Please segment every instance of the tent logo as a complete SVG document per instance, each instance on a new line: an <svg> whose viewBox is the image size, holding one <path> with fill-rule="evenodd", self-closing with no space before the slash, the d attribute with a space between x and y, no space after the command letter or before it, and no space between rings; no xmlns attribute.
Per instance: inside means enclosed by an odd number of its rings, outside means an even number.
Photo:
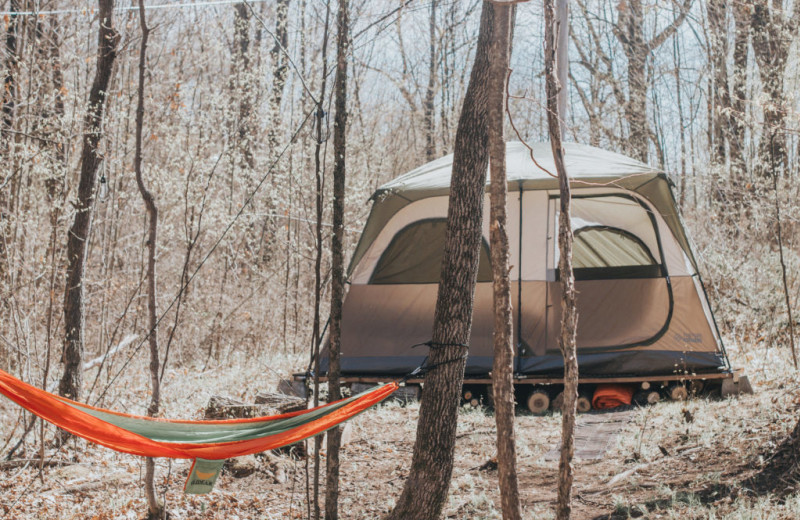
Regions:
<svg viewBox="0 0 800 520"><path fill-rule="evenodd" d="M208 480L212 478L216 473L216 471L208 472L206 472L196 471L196 475L199 479L204 480Z"/></svg>
<svg viewBox="0 0 800 520"><path fill-rule="evenodd" d="M702 334L698 333L674 333L674 339L679 342L694 344L699 344L703 343Z"/></svg>

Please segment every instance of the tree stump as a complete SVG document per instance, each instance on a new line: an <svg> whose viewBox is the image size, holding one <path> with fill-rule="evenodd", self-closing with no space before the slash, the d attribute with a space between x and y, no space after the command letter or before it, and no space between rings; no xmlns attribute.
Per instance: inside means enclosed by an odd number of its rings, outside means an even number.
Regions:
<svg viewBox="0 0 800 520"><path fill-rule="evenodd" d="M687 399L689 395L687 388L682 384L677 384L669 387L668 391L668 395L672 401L682 401Z"/></svg>
<svg viewBox="0 0 800 520"><path fill-rule="evenodd" d="M550 403L550 399L547 392L540 388L535 388L530 394L527 400L527 406L530 411L535 414L540 415L544 413L548 410Z"/></svg>
<svg viewBox="0 0 800 520"><path fill-rule="evenodd" d="M589 412L592 408L592 403L590 397L584 394L580 394L577 400L576 404L576 408L577 412L582 413Z"/></svg>

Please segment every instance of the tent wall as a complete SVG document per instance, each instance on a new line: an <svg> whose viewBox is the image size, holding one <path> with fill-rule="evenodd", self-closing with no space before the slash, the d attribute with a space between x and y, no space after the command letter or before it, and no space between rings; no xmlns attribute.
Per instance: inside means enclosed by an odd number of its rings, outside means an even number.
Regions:
<svg viewBox="0 0 800 520"><path fill-rule="evenodd" d="M607 175L598 175L596 183L587 156L572 156L575 164L583 167L583 182L573 186L573 229L587 231L584 250L596 255L585 262L586 278L575 282L578 293L578 347L580 371L585 375L666 374L717 371L727 364L706 297L698 278L692 253L665 176L614 153L615 168L639 172L609 181ZM428 353L427 347L414 345L430 340L438 288L428 264L423 278L404 279L404 266L374 275L384 253L395 240L414 248L409 229L426 230L424 223L446 218L448 198L440 177L449 174L450 163L445 157L390 183L393 187L376 200L350 268L350 289L343 306L342 369L345 374L376 375L402 375L416 368ZM538 178L521 178L509 184L508 213L515 345L519 345L515 371L520 375L558 374L563 368L559 345L561 309L558 275L557 217L558 195L553 179L543 174ZM492 330L493 318L491 282L477 283L467 375L487 375L492 368ZM434 242L443 242L438 225L423 233L421 249L387 255L406 261L409 273L417 273L415 255L429 260L436 257ZM489 239L489 201L486 195L483 224L484 240ZM632 259L633 266L614 265L613 258ZM530 159L526 156L516 161L518 170ZM618 233L612 241L603 232ZM405 189L400 195L391 191Z"/></svg>

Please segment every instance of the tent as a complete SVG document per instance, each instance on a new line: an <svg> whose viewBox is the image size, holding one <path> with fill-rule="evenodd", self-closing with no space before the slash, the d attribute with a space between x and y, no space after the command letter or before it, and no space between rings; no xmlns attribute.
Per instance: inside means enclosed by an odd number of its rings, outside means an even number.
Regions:
<svg viewBox="0 0 800 520"><path fill-rule="evenodd" d="M693 251L665 173L628 157L586 145L565 144L566 169L572 181L572 224L575 238L573 260L578 296L578 351L581 376L672 375L730 371L730 366L701 280ZM409 348L430 339L442 259L453 155L449 155L422 166L381 186L370 200L374 203L348 270L350 286L343 306L341 367L344 375L378 376L407 374L423 361L428 348ZM555 172L549 143L533 144L531 152L522 142L507 143L508 204L514 332L516 348L515 371L518 376L557 375L564 371L558 341L561 319L557 235L559 191L556 178L534 164L531 154L544 169ZM489 197L486 193L483 217L483 242L475 297L467 376L486 376L492 368L492 290L488 236Z"/></svg>

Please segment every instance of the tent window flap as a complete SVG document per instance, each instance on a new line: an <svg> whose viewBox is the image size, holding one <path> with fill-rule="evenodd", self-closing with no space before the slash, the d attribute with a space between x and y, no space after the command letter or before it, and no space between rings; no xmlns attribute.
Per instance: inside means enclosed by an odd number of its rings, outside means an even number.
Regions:
<svg viewBox="0 0 800 520"><path fill-rule="evenodd" d="M444 248L446 228L446 218L419 220L410 224L397 233L381 256L371 277L370 284L434 284L439 282ZM482 241L479 265L478 282L488 282L492 281L488 247L485 241Z"/></svg>

